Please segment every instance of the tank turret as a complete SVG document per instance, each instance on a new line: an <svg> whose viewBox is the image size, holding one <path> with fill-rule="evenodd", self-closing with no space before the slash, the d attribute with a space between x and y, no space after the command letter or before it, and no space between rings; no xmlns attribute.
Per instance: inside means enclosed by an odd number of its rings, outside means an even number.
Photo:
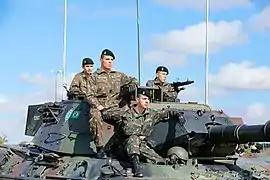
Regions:
<svg viewBox="0 0 270 180"><path fill-rule="evenodd" d="M96 154L96 148L93 141L89 126L89 120L91 117L90 111L91 107L85 99L83 94L76 93L71 95L68 91L68 99L61 102L51 102L42 104L34 105L29 105L28 108L27 122L26 125L25 134L30 136L34 136L32 143L47 150L58 153L74 155L85 155L92 156ZM113 133L113 127L105 122L103 126L105 142L110 138Z"/></svg>
<svg viewBox="0 0 270 180"><path fill-rule="evenodd" d="M182 119L174 119L164 122L162 122L156 125L154 130L148 140L152 147L161 154L165 154L168 150L170 148L175 145L183 147L188 151L191 157L223 157L234 154L235 151L238 144L244 144L250 142L269 142L270 136L270 130L269 121L261 125L248 125L242 124L236 125L232 122L230 117L226 115L221 111L214 111L208 106L197 104L196 109L194 103L169 104L165 102L151 104L152 108L163 109L173 109L182 113Z"/></svg>
<svg viewBox="0 0 270 180"><path fill-rule="evenodd" d="M89 130L89 124L88 122L91 117L89 104L85 101L75 100L67 100L60 103L46 103L38 107L36 111L32 115L28 113L29 122L33 122L35 117L36 119L34 120L42 122L32 141L36 145L45 149L55 152L67 154L84 155L91 155L95 154L95 146L91 145L92 140L91 137L92 137ZM31 131L30 127L28 126L26 131ZM30 112L32 107L29 106ZM39 119L36 118L39 117Z"/></svg>
<svg viewBox="0 0 270 180"><path fill-rule="evenodd" d="M150 92L150 104L151 108L160 109L169 109L183 113L181 119L172 119L168 121L157 124L154 129L151 135L148 139L148 143L158 152L164 156L166 156L167 151L174 146L180 146L186 149L189 153L191 157L225 157L234 154L238 144L244 144L248 142L268 142L270 130L268 123L261 125L248 126L240 123L241 124L236 125L232 118L227 115L221 110L213 110L207 105L201 104L194 102L183 103L175 102L169 102L162 96L164 95L161 89L157 88L140 86L139 88L147 88ZM192 83L195 81L188 81L188 83ZM131 97L136 97L136 93Z"/></svg>

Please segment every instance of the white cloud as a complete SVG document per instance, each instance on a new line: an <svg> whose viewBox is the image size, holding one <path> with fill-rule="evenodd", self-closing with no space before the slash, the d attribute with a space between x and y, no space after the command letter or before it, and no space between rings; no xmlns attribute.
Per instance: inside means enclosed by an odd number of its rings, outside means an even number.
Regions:
<svg viewBox="0 0 270 180"><path fill-rule="evenodd" d="M269 5L265 7L262 11L257 14L253 15L250 19L249 22L253 29L254 28L255 30L262 31L269 31L270 29L270 23L269 19L270 15L270 7Z"/></svg>
<svg viewBox="0 0 270 180"><path fill-rule="evenodd" d="M20 76L22 80L33 85L39 85L39 91L25 94L20 94L14 95L10 97L6 97L0 98L0 113L5 115L0 117L0 133L7 136L10 143L18 143L22 141L31 139L32 138L24 135L24 131L26 120L27 106L33 104L37 104L50 101L54 101L55 99L54 77L47 77L39 73L35 75L24 73ZM62 82L59 76L58 80L57 95L59 101L62 95ZM67 84L69 85L72 78L73 78L74 74L67 76ZM64 98L66 98L66 92L64 91Z"/></svg>
<svg viewBox="0 0 270 180"><path fill-rule="evenodd" d="M240 63L235 63L231 62L221 67L219 71L215 74L210 75L210 80L211 84L215 86L220 88L231 89L248 89L269 90L270 88L270 83L269 79L270 73L270 67L266 66L255 66L252 62L246 61L244 61Z"/></svg>
<svg viewBox="0 0 270 180"><path fill-rule="evenodd" d="M205 22L200 23L195 25L188 26L181 30L172 30L164 34L157 34L153 36L152 41L152 50L145 53L144 58L149 61L154 61L158 55L163 59L159 58L165 65L182 66L186 61L186 55L200 55L204 53L205 43ZM213 53L217 52L223 48L234 45L246 43L248 41L248 37L244 30L243 25L241 21L233 21L231 22L221 21L216 23L210 22L209 25L209 42L208 40L209 48L209 53Z"/></svg>
<svg viewBox="0 0 270 180"><path fill-rule="evenodd" d="M219 108L221 107L217 108L216 107L213 109L222 109L228 116L233 117L238 117L243 119L244 124L250 125L259 124L263 124L269 120L269 113L270 109L266 104L259 102L255 102L253 103L239 107L229 106L231 107L223 108L225 107Z"/></svg>
<svg viewBox="0 0 270 180"><path fill-rule="evenodd" d="M187 86L185 90L180 92L178 96L179 97L181 102L197 102L203 104L205 99L204 98L205 96L204 91L204 87L199 87L195 85L190 85L192 86ZM209 85L209 97L210 103L219 99L222 98L226 97L227 94L228 96L228 92L225 90L224 89Z"/></svg>
<svg viewBox="0 0 270 180"><path fill-rule="evenodd" d="M7 97L3 96L5 95L0 95L0 105L3 104L7 103L8 101Z"/></svg>
<svg viewBox="0 0 270 180"><path fill-rule="evenodd" d="M203 103L203 99L202 98L200 89L197 88L199 87L193 86L192 85L190 86L185 87L186 89L182 91L181 90L179 94L178 95L179 100L180 98L180 102L194 102Z"/></svg>
<svg viewBox="0 0 270 180"><path fill-rule="evenodd" d="M152 0L156 3L164 5L171 7L175 9L189 9L204 10L206 6L206 0ZM210 0L210 6L211 10L227 10L236 7L249 7L251 4L250 0Z"/></svg>
<svg viewBox="0 0 270 180"><path fill-rule="evenodd" d="M41 73L35 74L36 75L32 75L29 73L22 73L19 78L24 81L28 82L28 83L37 85L38 84L42 84L40 85L47 83L48 79Z"/></svg>
<svg viewBox="0 0 270 180"><path fill-rule="evenodd" d="M150 62L158 63L156 62L163 63L168 62L168 60L170 60L169 63L165 63L167 64L169 68L172 67L180 67L186 65L186 63L187 59L185 55L180 53L174 52L157 51L153 50L155 51L150 51L145 53L144 56L144 58Z"/></svg>
<svg viewBox="0 0 270 180"><path fill-rule="evenodd" d="M267 105L257 102L252 104L247 107L243 116L246 124L262 124L269 120L269 113L270 109Z"/></svg>

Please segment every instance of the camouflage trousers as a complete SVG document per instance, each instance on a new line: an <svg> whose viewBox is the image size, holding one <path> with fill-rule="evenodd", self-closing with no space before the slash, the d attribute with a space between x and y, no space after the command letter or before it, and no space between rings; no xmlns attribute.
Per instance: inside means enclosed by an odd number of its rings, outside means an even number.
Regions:
<svg viewBox="0 0 270 180"><path fill-rule="evenodd" d="M94 108L89 112L92 114L92 118L89 120L90 128L90 132L92 133L95 145L97 146L95 147L100 147L104 146L104 141L102 133L103 129L103 120L101 114L101 113L98 109ZM112 107L107 110L110 115L111 116L116 117L120 114L125 110L124 108L114 107ZM120 121L120 119L117 119L117 121ZM115 124L118 124L118 122L115 122ZM114 129L117 129L117 127L114 127Z"/></svg>
<svg viewBox="0 0 270 180"><path fill-rule="evenodd" d="M135 135L132 135L127 139L125 147L127 154L129 157L133 154L136 154L144 156L148 161L150 160L151 162L156 164L158 162L163 160L161 156L160 156L152 149L148 146L146 142L139 139L139 136Z"/></svg>

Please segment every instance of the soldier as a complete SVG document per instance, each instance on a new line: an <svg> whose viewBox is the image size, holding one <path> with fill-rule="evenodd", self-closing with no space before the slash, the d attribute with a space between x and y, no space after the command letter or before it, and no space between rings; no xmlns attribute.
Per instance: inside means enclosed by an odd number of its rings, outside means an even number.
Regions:
<svg viewBox="0 0 270 180"><path fill-rule="evenodd" d="M154 164L165 161L149 146L147 142L147 138L151 133L155 124L163 120L168 120L170 116L176 116L180 117L180 113L175 111L170 111L162 110L158 111L149 108L150 94L148 90L142 88L137 91L136 105L128 110L121 116L122 122L118 129L106 145L106 151L110 154L120 156L123 154L121 151L123 149L131 159L133 164L134 170L135 171L134 175L138 177L142 177L143 176L141 168L139 162L139 156L141 155L147 159L145 160L152 161Z"/></svg>
<svg viewBox="0 0 270 180"><path fill-rule="evenodd" d="M76 92L85 93L85 96L88 92L88 89L90 85L91 77L92 72L94 63L92 59L88 58L84 58L82 61L82 67L83 71L76 74L73 79L71 83L69 91L71 94Z"/></svg>
<svg viewBox="0 0 270 180"><path fill-rule="evenodd" d="M120 104L121 99L119 99L120 91L120 87L126 84L130 84L130 91L135 91L136 86L138 81L134 78L129 77L125 74L121 72L112 69L113 64L115 59L115 56L112 51L106 49L102 51L100 61L101 65L100 69L97 69L93 74L94 86L87 97L90 103L93 107L92 112L93 117L90 121L90 127L93 134L98 153L97 154L97 158L107 158L103 148L104 144L103 145L102 128L102 119L105 121L111 120L116 121L120 120L120 113L123 112L126 107L119 107L119 102Z"/></svg>
<svg viewBox="0 0 270 180"><path fill-rule="evenodd" d="M156 78L153 80L148 80L146 84L147 87L153 87L162 89L163 92L165 96L164 97L166 101L166 99L170 99L175 100L176 99L178 94L175 90L173 86L170 84L166 82L167 76L169 73L168 69L167 68L163 66L158 66L156 70Z"/></svg>

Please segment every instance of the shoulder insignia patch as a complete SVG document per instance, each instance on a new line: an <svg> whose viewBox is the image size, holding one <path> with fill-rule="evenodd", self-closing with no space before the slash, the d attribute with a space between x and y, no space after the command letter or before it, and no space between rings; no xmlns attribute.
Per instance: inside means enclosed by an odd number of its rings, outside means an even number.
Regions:
<svg viewBox="0 0 270 180"><path fill-rule="evenodd" d="M71 116L74 110L72 107L67 113L65 116L65 122L67 122Z"/></svg>
<svg viewBox="0 0 270 180"><path fill-rule="evenodd" d="M72 119L78 119L79 116L81 111L74 111L72 115L71 116Z"/></svg>

